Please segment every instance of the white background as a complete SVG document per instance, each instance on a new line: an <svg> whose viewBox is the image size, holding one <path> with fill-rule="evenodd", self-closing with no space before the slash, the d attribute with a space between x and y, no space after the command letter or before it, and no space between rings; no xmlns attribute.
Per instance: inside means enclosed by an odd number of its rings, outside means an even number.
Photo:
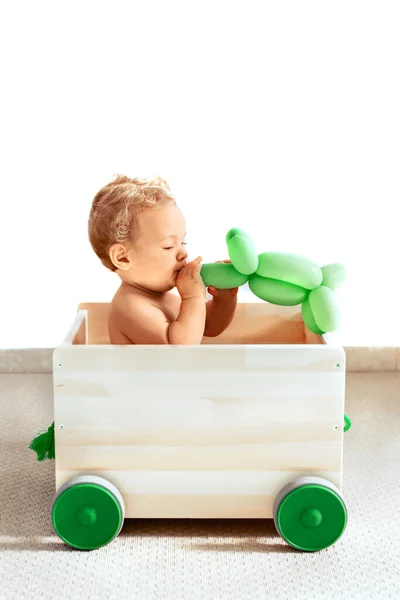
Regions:
<svg viewBox="0 0 400 600"><path fill-rule="evenodd" d="M347 280L339 294L343 312L342 341L350 344L399 343L399 249L400 85L400 26L398 2L150 2L17 2L2 3L0 18L1 85L0 227L1 273L0 348L52 347L61 342L81 301L110 301L120 281L100 264L87 241L87 220L93 195L117 173L143 177L159 174L169 182L187 218L190 257L202 254L204 263L227 257L225 234L233 225L249 230L260 252L278 250L305 255L321 264L342 261L348 269Z"/></svg>

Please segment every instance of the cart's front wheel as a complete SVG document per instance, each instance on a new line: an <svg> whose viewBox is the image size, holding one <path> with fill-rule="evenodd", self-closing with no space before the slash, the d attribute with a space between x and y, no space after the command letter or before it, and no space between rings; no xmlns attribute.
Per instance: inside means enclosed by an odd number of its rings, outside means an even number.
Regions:
<svg viewBox="0 0 400 600"><path fill-rule="evenodd" d="M78 476L65 483L57 492L52 504L51 513L53 526L56 532L63 541L72 547L83 550L90 550L99 548L111 542L119 533L123 525L125 510L123 498L116 487L108 481L98 476Z"/></svg>
<svg viewBox="0 0 400 600"><path fill-rule="evenodd" d="M313 477L302 477L288 484L280 491L275 500L273 510L275 526L283 539L290 545L300 550L307 551L316 551L324 549L332 545L340 538L344 531L347 523L347 509L340 492L333 484L323 478Z"/></svg>

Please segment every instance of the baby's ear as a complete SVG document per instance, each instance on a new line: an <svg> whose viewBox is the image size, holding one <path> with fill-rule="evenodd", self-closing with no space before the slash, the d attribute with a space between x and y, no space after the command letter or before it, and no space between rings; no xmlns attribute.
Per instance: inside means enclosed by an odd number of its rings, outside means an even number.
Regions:
<svg viewBox="0 0 400 600"><path fill-rule="evenodd" d="M123 244L119 243L115 243L110 247L109 254L110 259L115 267L121 270L125 270L125 271L130 269L132 265L128 253L127 248Z"/></svg>

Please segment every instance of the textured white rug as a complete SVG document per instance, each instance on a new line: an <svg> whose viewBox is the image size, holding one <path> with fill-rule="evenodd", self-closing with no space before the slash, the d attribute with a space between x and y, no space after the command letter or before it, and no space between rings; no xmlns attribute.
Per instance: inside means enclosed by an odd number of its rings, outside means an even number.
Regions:
<svg viewBox="0 0 400 600"><path fill-rule="evenodd" d="M191 600L340 599L381 600L400 599L400 372L387 373L350 373L347 377L346 412L352 417L353 427L345 434L344 495L349 511L349 523L343 536L333 547L318 553L309 554L298 552L286 545L276 533L272 521L146 521L126 520L120 535L108 546L92 552L82 552L69 548L53 532L49 512L54 493L54 462L38 463L28 446L37 431L48 428L53 416L51 375L0 375L0 474L0 599L19 598L29 600L63 598L80 599Z"/></svg>

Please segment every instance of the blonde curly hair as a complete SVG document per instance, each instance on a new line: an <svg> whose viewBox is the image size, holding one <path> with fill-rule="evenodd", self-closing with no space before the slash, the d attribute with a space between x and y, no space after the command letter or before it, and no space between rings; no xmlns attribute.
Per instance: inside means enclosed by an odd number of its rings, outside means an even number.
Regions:
<svg viewBox="0 0 400 600"><path fill-rule="evenodd" d="M94 251L101 261L103 265L112 271L117 270L109 256L109 251L112 245L116 243L133 244L132 233L135 228L135 216L143 210L175 203L175 198L165 180L160 177L149 179L130 178L126 176L117 174L111 182L101 188L93 199L88 221L88 234L90 243Z"/></svg>

